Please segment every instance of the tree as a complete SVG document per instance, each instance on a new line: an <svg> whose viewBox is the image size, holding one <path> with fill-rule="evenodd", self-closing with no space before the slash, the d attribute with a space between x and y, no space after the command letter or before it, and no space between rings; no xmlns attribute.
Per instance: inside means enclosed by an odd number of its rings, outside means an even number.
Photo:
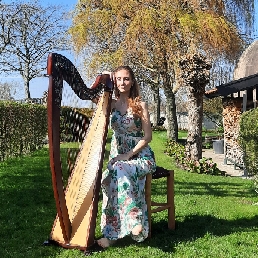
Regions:
<svg viewBox="0 0 258 258"><path fill-rule="evenodd" d="M0 54L2 54L2 53L10 43L11 37L12 36L14 35L15 23L15 18L19 11L20 11L17 7L14 11L13 6L1 4L1 0L0 2Z"/></svg>
<svg viewBox="0 0 258 258"><path fill-rule="evenodd" d="M210 61L207 58L214 62L219 57L229 62L237 59L244 47L246 42L246 35L240 35L243 31L247 32L253 26L253 1L247 5L246 0L238 1L226 1L216 1L193 5L187 3L185 7L190 17L196 21L193 32L194 32L196 27L201 29L192 34L188 34L188 39L184 36L184 41L188 47L187 52L183 54L179 63L181 76L187 89L188 99L188 117L189 123L186 152L188 158L194 160L199 160L202 156L202 129L203 107L203 96L205 91L205 87L209 81L209 71L211 67ZM207 13L207 17L203 17L203 13ZM186 22L192 22L187 19Z"/></svg>
<svg viewBox="0 0 258 258"><path fill-rule="evenodd" d="M65 14L60 11L60 6L53 6L43 7L36 2L34 3L20 3L8 5L2 5L5 12L0 15L7 15L7 17L12 17L12 21L15 26L12 26L8 36L8 31L3 31L3 38L9 40L1 55L0 66L2 72L9 73L17 72L23 77L26 98L30 98L29 84L32 79L39 76L42 76L42 72L46 70L46 64L47 56L50 51L54 51L63 50L69 48L67 29L68 26L65 19Z"/></svg>
<svg viewBox="0 0 258 258"><path fill-rule="evenodd" d="M158 33L158 24L152 23L151 17L153 9L146 8L146 3L135 1L127 1L127 3L119 2L119 6L114 1L81 1L77 8L74 19L74 24L70 31L77 50L87 50L87 65L89 69L96 70L111 68L111 69L120 64L126 63L136 68L137 74L145 77L144 81L154 81L158 76L160 85L168 90L164 92L168 101L167 109L168 129L169 138L177 138L177 126L174 126L176 118L174 99L174 95L171 89L175 82L173 78L174 75L172 62L169 62L167 58L172 56L169 51L175 41L171 38L162 36L162 33ZM167 1L162 1L164 5ZM88 52L90 48L90 55ZM145 17L143 17L145 11Z"/></svg>
<svg viewBox="0 0 258 258"><path fill-rule="evenodd" d="M1 83L0 81L0 100L14 100L15 96L19 90L20 87L17 83L13 82L7 82Z"/></svg>
<svg viewBox="0 0 258 258"><path fill-rule="evenodd" d="M203 112L206 116L207 117L216 124L217 127L219 127L223 126L223 111L222 98L220 97L215 97L217 98L209 99L205 99L203 103Z"/></svg>
<svg viewBox="0 0 258 258"><path fill-rule="evenodd" d="M208 82L210 65L209 59L213 57L222 56L231 60L235 58L243 46L243 40L236 26L239 18L243 17L243 13L252 15L253 7L244 0L227 1L175 0L148 0L144 1L130 0L126 1L108 0L104 1L98 0L81 0L76 10L72 27L70 31L76 48L78 52L90 48L88 63L90 69L104 69L126 63L132 65L153 79L159 76L167 101L168 138L177 139L177 127L175 101L175 94L182 85L188 89L190 117L189 123L191 127L188 134L189 158L195 160L200 159L202 154L201 145L203 98L205 86ZM243 24L249 24L249 20L242 19ZM189 64L191 72L187 73ZM239 15L237 16L231 15L231 13Z"/></svg>

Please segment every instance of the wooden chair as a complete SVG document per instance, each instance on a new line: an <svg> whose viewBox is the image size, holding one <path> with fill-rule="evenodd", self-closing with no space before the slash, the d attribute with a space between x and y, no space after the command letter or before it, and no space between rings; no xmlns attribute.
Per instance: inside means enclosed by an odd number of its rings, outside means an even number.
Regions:
<svg viewBox="0 0 258 258"><path fill-rule="evenodd" d="M152 213L156 213L167 209L168 211L168 228L172 230L176 229L175 228L175 216L174 195L174 171L172 170L168 170L162 167L157 167L156 171L152 174L148 174L146 177L145 190L145 196L147 204L148 211L149 231L149 236L147 237L151 237L151 215ZM159 203L152 201L151 200L151 184L152 180L162 178L163 178L166 177L167 179L167 202L165 203ZM156 208L151 208L154 207Z"/></svg>

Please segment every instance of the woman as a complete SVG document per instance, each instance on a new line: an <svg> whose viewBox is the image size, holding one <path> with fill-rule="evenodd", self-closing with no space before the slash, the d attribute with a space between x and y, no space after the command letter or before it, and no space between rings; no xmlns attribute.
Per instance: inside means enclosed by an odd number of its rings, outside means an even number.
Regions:
<svg viewBox="0 0 258 258"><path fill-rule="evenodd" d="M112 102L111 107L112 112L111 117L111 126L113 130L113 134L111 144L110 159L108 163L107 168L103 173L102 182L103 202L102 207L101 228L104 238L97 240L97 244L103 248L107 248L117 240L131 234L133 239L139 242L143 241L148 235L148 224L147 207L145 199L145 184L146 174L155 172L156 166L153 153L148 144L152 139L152 133L151 126L147 104L141 101L139 95L139 88L133 72L129 66L122 66L116 69L114 73L110 74L114 81L115 86L114 90L115 98Z"/></svg>

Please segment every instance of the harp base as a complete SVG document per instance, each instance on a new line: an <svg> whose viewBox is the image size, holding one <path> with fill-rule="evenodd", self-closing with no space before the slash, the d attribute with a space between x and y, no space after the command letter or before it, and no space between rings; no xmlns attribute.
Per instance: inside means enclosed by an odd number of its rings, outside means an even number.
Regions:
<svg viewBox="0 0 258 258"><path fill-rule="evenodd" d="M55 246L60 246L67 249L77 249L82 251L86 251L91 249L91 246L83 246L75 245L67 244L56 241L52 239L47 239L49 240L44 241L43 245L46 246L54 245Z"/></svg>

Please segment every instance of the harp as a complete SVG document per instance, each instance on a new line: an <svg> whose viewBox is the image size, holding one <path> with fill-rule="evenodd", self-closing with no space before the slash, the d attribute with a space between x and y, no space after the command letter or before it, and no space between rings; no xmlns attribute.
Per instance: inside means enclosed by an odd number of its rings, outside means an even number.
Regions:
<svg viewBox="0 0 258 258"><path fill-rule="evenodd" d="M108 128L113 85L109 75L99 75L91 88L87 88L82 79L78 71L69 59L59 54L54 53L50 53L48 57L47 66L47 73L49 77L49 84L47 105L48 119L49 154L53 188L57 212L49 238L46 242L59 245L65 248L76 248L82 250L87 250L94 242L98 201L99 195L104 153ZM82 141L76 153L73 164L68 163L69 176L67 180L67 186L64 188L64 172L65 166L62 164L60 152L62 143L60 143L60 116L62 108L61 102L63 98L63 85L64 81L69 85L71 92L81 100L91 100L95 98L99 98L94 114L86 133L85 132L87 125L86 119L82 116L73 108L70 112L73 116L66 120L71 125L68 129L73 128L69 142L77 142L82 137ZM84 120L79 124L83 125L83 129L74 124L79 120ZM74 133L74 128L77 128L78 135Z"/></svg>

